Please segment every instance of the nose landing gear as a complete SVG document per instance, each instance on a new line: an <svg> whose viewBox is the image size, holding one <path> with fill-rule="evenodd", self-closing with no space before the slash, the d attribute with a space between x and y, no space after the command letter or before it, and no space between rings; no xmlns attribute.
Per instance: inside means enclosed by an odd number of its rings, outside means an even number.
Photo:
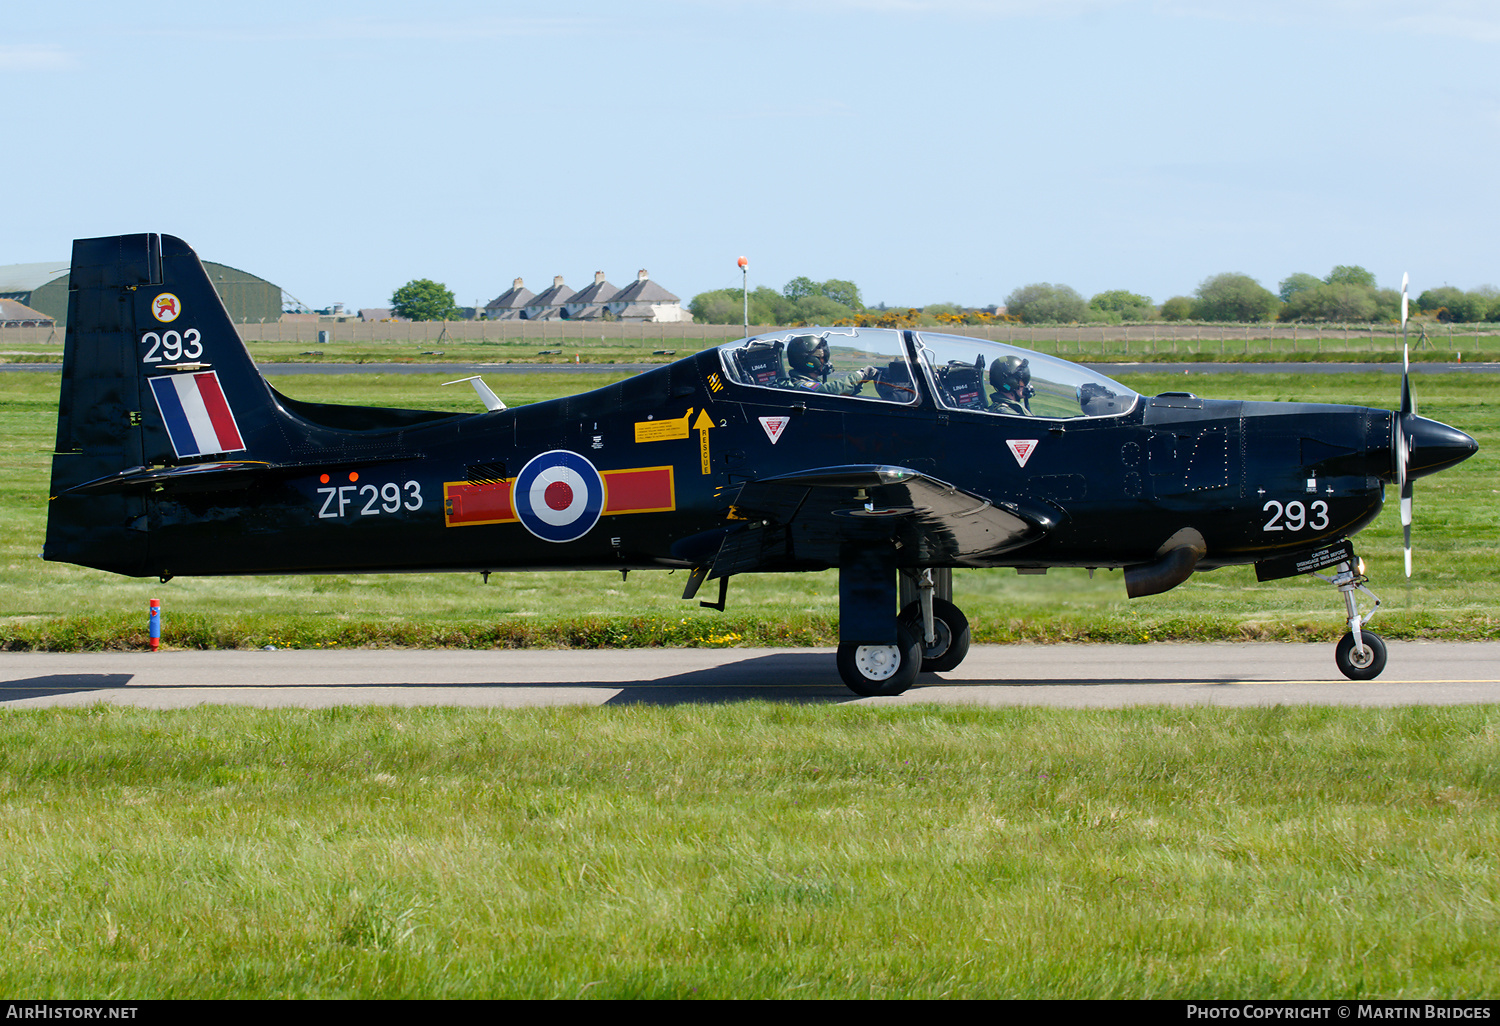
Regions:
<svg viewBox="0 0 1500 1026"><path fill-rule="evenodd" d="M1338 563L1333 577L1318 573L1314 575L1333 584L1343 597L1347 613L1348 631L1336 646L1335 661L1341 673L1351 680L1370 680L1378 677L1385 667L1387 659L1385 642L1373 632L1363 629L1381 605L1380 599L1365 586L1368 579L1363 572L1363 560ZM1355 591L1364 592L1374 603L1363 616L1359 611L1355 595Z"/></svg>

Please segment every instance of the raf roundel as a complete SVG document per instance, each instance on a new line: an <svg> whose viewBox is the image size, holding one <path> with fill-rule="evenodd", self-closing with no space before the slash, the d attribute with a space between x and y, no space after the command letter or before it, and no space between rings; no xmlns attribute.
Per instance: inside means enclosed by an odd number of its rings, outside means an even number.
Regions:
<svg viewBox="0 0 1500 1026"><path fill-rule="evenodd" d="M516 513L523 525L534 535L543 540L556 543L571 542L583 536L598 522L604 508L605 494L603 481L598 471L585 457L567 450L554 450L537 455L527 463L515 480L513 492Z"/></svg>

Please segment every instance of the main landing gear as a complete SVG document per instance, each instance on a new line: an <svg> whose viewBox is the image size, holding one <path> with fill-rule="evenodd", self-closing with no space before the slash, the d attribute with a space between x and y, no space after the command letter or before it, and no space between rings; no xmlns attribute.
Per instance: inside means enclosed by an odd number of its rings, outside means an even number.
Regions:
<svg viewBox="0 0 1500 1026"><path fill-rule="evenodd" d="M1338 643L1335 652L1335 661L1341 673L1351 680L1370 680L1378 677L1385 667L1387 659L1386 645L1378 635L1362 628L1381 606L1381 600L1365 586L1368 579L1364 574L1363 560L1338 563L1332 578L1318 572L1314 575L1333 584L1343 596L1347 613L1348 631ZM1370 598L1374 604L1366 614L1360 615L1354 594L1358 590Z"/></svg>
<svg viewBox="0 0 1500 1026"><path fill-rule="evenodd" d="M947 672L958 666L969 651L970 633L967 618L951 601L951 569L901 571L900 590L902 605L895 622L893 643L869 644L854 640L842 642L838 649L838 665L841 677L850 689L863 696L894 696L902 693L914 683L919 672ZM841 635L846 623L852 628L856 618L844 605L841 584Z"/></svg>

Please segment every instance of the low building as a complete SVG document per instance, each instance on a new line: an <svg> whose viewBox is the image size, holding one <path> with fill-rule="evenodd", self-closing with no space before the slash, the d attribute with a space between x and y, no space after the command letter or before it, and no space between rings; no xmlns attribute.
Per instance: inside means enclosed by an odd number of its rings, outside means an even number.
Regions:
<svg viewBox="0 0 1500 1026"><path fill-rule="evenodd" d="M530 320L625 320L639 322L674 323L692 321L691 313L683 308L679 298L650 280L647 270L640 270L635 283L623 289L617 289L606 280L603 271L595 271L593 284L577 292L564 284L563 275L554 276L553 286L539 294L533 294L524 287L522 278L516 278L512 287L486 306L484 315L493 320L525 319Z"/></svg>
<svg viewBox="0 0 1500 1026"><path fill-rule="evenodd" d="M556 275L551 287L536 295L525 307L525 320L544 321L566 319L565 306L574 295L574 290L564 284L563 276Z"/></svg>
<svg viewBox="0 0 1500 1026"><path fill-rule="evenodd" d="M56 320L16 300L0 298L0 328L23 327L54 327Z"/></svg>
<svg viewBox="0 0 1500 1026"><path fill-rule="evenodd" d="M512 286L485 306L484 315L491 320L508 320L525 319L525 308L535 298L535 294L525 287L522 277L516 277Z"/></svg>
<svg viewBox="0 0 1500 1026"><path fill-rule="evenodd" d="M68 260L0 266L0 299L13 299L54 320L59 327L66 326L70 264ZM283 301L281 288L257 276L230 266L203 260L203 266L234 323L262 323L279 321L282 315Z"/></svg>
<svg viewBox="0 0 1500 1026"><path fill-rule="evenodd" d="M67 312L69 261L15 264L0 267L0 299L12 300L24 305L42 316L49 317L58 325L65 325Z"/></svg>
<svg viewBox="0 0 1500 1026"><path fill-rule="evenodd" d="M647 270L643 269L638 272L637 282L619 291L607 305L616 318L623 321L661 323L691 322L692 317L690 312L682 308L679 298L650 280Z"/></svg>
<svg viewBox="0 0 1500 1026"><path fill-rule="evenodd" d="M596 271L593 283L575 293L565 307L565 315L568 319L579 320L587 320L614 319L614 314L608 311L606 304L618 294L619 289L608 282L603 271Z"/></svg>

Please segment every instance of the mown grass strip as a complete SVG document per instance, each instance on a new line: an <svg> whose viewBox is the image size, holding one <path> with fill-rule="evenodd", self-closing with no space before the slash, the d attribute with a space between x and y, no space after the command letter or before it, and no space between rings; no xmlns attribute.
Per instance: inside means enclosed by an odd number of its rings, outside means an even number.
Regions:
<svg viewBox="0 0 1500 1026"><path fill-rule="evenodd" d="M220 707L167 712L109 708L0 711L0 918L7 940L0 990L30 998L540 997L1485 998L1500 986L1500 717L1496 708L996 710L751 703L705 706L490 710L352 708L269 711Z"/></svg>

